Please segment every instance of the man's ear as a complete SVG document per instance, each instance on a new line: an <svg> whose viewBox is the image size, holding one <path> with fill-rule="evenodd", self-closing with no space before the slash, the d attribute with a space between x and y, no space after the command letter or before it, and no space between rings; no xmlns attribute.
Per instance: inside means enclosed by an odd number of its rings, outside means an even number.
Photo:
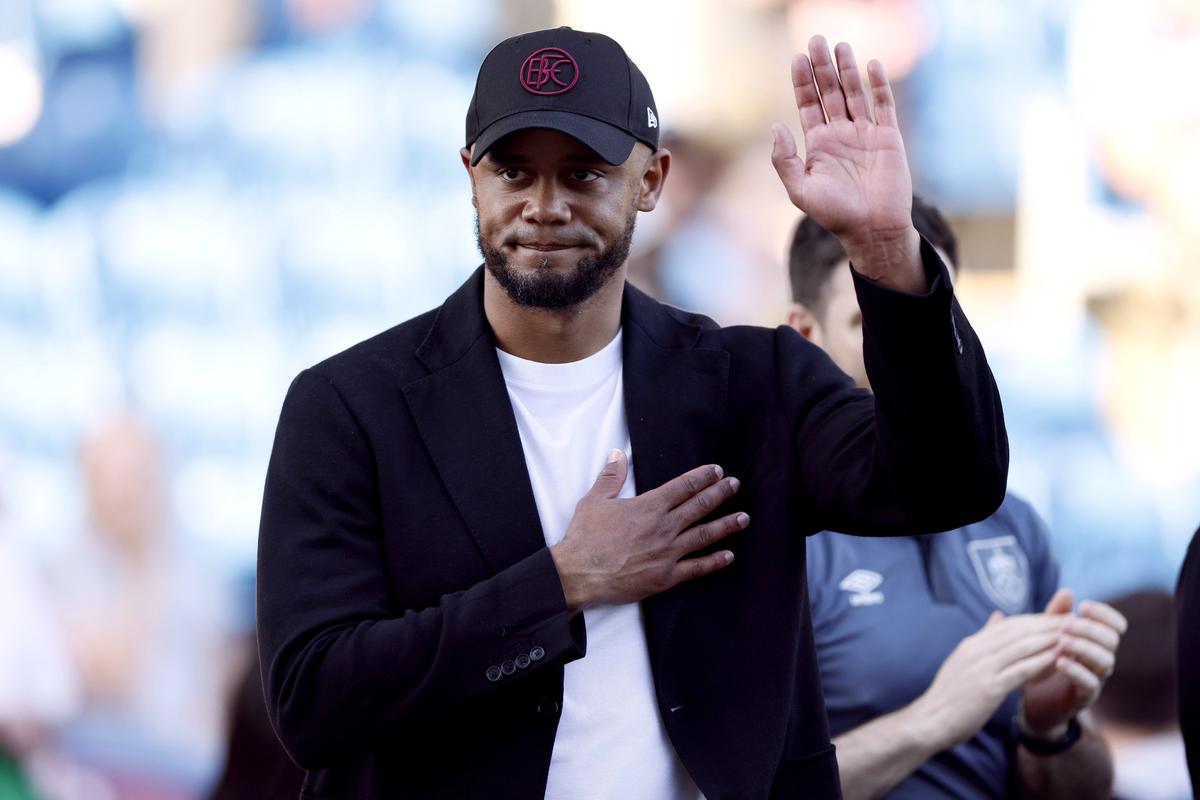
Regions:
<svg viewBox="0 0 1200 800"><path fill-rule="evenodd" d="M471 162L472 151L468 148L464 147L459 150L462 162L468 174L471 183L472 205L478 210L478 206L476 192L474 171Z"/></svg>
<svg viewBox="0 0 1200 800"><path fill-rule="evenodd" d="M660 197L670 168L671 158L670 152L664 148L660 148L651 154L643 170L640 183L637 210L645 212L654 210Z"/></svg>
<svg viewBox="0 0 1200 800"><path fill-rule="evenodd" d="M819 319L808 307L800 303L792 302L788 308L786 321L787 325L818 346L822 346L822 333Z"/></svg>

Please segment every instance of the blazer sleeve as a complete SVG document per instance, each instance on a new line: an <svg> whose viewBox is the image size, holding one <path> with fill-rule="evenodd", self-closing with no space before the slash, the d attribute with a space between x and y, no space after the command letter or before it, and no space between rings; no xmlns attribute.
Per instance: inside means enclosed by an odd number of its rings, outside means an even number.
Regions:
<svg viewBox="0 0 1200 800"><path fill-rule="evenodd" d="M783 391L801 399L799 408L793 407L793 432L802 478L810 497L816 527L858 535L912 535L947 530L975 522L992 514L1003 500L1007 481L1008 445L999 395L980 343L957 302L946 269L932 247L923 238L920 250L931 288L925 295L914 295L890 289L854 273L855 287L862 313L864 358L874 394L859 389L827 358L798 357L796 338L782 344L785 362L800 366L785 369Z"/></svg>
<svg viewBox="0 0 1200 800"><path fill-rule="evenodd" d="M285 398L267 474L260 527L257 594L258 639L268 711L276 732L292 759L308 769L325 768L350 752L360 752L416 716L434 714L514 686L547 668L584 656L582 627L571 624L557 571L546 548L465 590L442 596L435 606L418 610L394 608L386 573L374 457L369 441L332 382L310 370L297 377ZM529 659L524 668L502 673L499 665L522 655Z"/></svg>

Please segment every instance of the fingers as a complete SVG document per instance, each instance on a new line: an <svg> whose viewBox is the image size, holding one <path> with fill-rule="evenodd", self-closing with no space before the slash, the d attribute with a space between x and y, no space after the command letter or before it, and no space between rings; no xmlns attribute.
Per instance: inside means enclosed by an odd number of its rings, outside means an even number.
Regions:
<svg viewBox="0 0 1200 800"><path fill-rule="evenodd" d="M825 123L825 115L818 90L814 80L811 63L805 54L797 54L792 60L791 73L796 105L798 110L802 129L805 133L812 129Z"/></svg>
<svg viewBox="0 0 1200 800"><path fill-rule="evenodd" d="M749 516L743 512L738 512L704 524L690 528L681 533L676 541L681 553L685 555L701 550L717 541L746 528L749 523Z"/></svg>
<svg viewBox="0 0 1200 800"><path fill-rule="evenodd" d="M1060 588L1055 593L1046 605L1044 614L1065 614L1070 612L1074 605L1074 597L1073 593L1070 589Z"/></svg>
<svg viewBox="0 0 1200 800"><path fill-rule="evenodd" d="M1115 664L1115 655L1112 650L1101 646L1089 640L1073 636L1064 636L1062 640L1064 653L1087 668L1096 675L1106 679L1111 673Z"/></svg>
<svg viewBox="0 0 1200 800"><path fill-rule="evenodd" d="M863 85L862 77L851 47L845 43L839 43L835 49L836 63L830 54L826 40L820 35L810 38L807 57L799 53L793 60L791 68L793 88L802 128L805 133L822 124L844 119L871 122L884 126L898 127L895 98L881 62L872 59L867 66L867 81L869 89Z"/></svg>
<svg viewBox="0 0 1200 800"><path fill-rule="evenodd" d="M670 510L678 506L696 494L721 480L724 474L722 468L717 465L705 465L689 471L668 482L646 494L663 504L664 510Z"/></svg>
<svg viewBox="0 0 1200 800"><path fill-rule="evenodd" d="M855 120L871 121L871 115L861 76L851 47L843 42L835 46L835 54L839 75L849 117Z"/></svg>
<svg viewBox="0 0 1200 800"><path fill-rule="evenodd" d="M1055 662L1055 666L1058 671L1065 675L1089 698L1094 698L1099 694L1102 684L1101 679L1091 671L1069 657L1061 656Z"/></svg>
<svg viewBox="0 0 1200 800"><path fill-rule="evenodd" d="M875 121L879 126L898 127L895 101L890 84L885 74L882 64L878 60L873 60L868 63L867 70Z"/></svg>
<svg viewBox="0 0 1200 800"><path fill-rule="evenodd" d="M615 449L609 453L608 461L602 469L589 493L608 498L615 498L620 492L625 482L627 474L627 457L623 450Z"/></svg>
<svg viewBox="0 0 1200 800"><path fill-rule="evenodd" d="M740 481L732 476L723 479L699 492L686 500L670 513L675 530L680 530L715 512L719 507L736 493L740 487Z"/></svg>
<svg viewBox="0 0 1200 800"><path fill-rule="evenodd" d="M1090 600L1085 600L1080 604L1079 611L1080 615L1087 618L1108 626L1120 634L1124 634L1128 628L1128 623L1125 617L1113 607L1101 602Z"/></svg>
<svg viewBox="0 0 1200 800"><path fill-rule="evenodd" d="M830 54L825 38L819 35L811 38L808 45L809 58L818 91L829 122L848 118L847 109L836 67Z"/></svg>
<svg viewBox="0 0 1200 800"><path fill-rule="evenodd" d="M1008 691L1020 686L1056 663L1056 659L1059 659L1059 651L1055 648L1040 652L1011 664L1001 670L998 675L1002 685Z"/></svg>
<svg viewBox="0 0 1200 800"><path fill-rule="evenodd" d="M682 560L677 563L671 575L672 586L685 581L698 579L717 571L729 565L733 559L733 555L731 551L724 550L707 556Z"/></svg>
<svg viewBox="0 0 1200 800"><path fill-rule="evenodd" d="M972 637L978 645L988 652L997 652L1012 643L1021 639L1044 634L1058 636L1063 629L1066 620L1060 617L1037 614L1026 614L1003 618L995 622L989 621Z"/></svg>
<svg viewBox="0 0 1200 800"><path fill-rule="evenodd" d="M772 133L772 161L778 171L783 163L798 157L798 150L796 141L788 128L780 123L774 123L770 126Z"/></svg>
<svg viewBox="0 0 1200 800"><path fill-rule="evenodd" d="M1022 636L1011 641L998 648L994 649L992 657L1000 669L1036 654L1055 648L1059 642L1059 635L1057 631L1052 630Z"/></svg>
<svg viewBox="0 0 1200 800"><path fill-rule="evenodd" d="M1076 617L1067 622L1064 629L1069 634L1088 639L1109 650L1115 652L1119 644L1120 636L1117 631L1108 625L1083 617Z"/></svg>
<svg viewBox="0 0 1200 800"><path fill-rule="evenodd" d="M1120 635L1129 627L1126 619L1113 607L1094 601L1086 601L1080 604L1080 617L1070 620L1065 629L1063 640L1066 653L1102 680L1110 675L1115 665L1115 653L1120 641Z"/></svg>
<svg viewBox="0 0 1200 800"><path fill-rule="evenodd" d="M771 127L773 140L771 158L772 163L792 202L798 206L806 169L804 160L798 157L796 141L790 131L784 126L775 122Z"/></svg>

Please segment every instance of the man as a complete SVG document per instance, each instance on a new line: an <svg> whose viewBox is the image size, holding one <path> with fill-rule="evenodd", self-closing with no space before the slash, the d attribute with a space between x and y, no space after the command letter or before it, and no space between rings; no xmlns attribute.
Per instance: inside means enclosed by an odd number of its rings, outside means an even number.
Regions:
<svg viewBox="0 0 1200 800"><path fill-rule="evenodd" d="M1181 568L1176 590L1178 687L1179 691L1179 719L1185 743L1193 793L1200 793L1200 529L1196 530Z"/></svg>
<svg viewBox="0 0 1200 800"><path fill-rule="evenodd" d="M1174 599L1171 593L1157 588L1143 588L1109 599L1109 604L1124 616L1129 626L1122 640L1113 671L1093 709L1093 717L1112 754L1113 768L1113 797L1123 800L1190 800L1192 793L1184 742L1179 725Z"/></svg>
<svg viewBox="0 0 1200 800"><path fill-rule="evenodd" d="M301 373L285 399L266 483L260 539L258 625L269 712L283 744L308 772L304 792L313 797L715 798L784 796L837 797L838 783L813 656L804 587L804 533L832 526L864 535L939 531L987 516L1002 500L1008 451L997 393L976 337L954 301L944 267L909 222L911 183L889 85L879 64L869 64L865 83L848 45L838 45L835 61L819 36L791 67L808 162L785 127L775 127L773 162L792 202L837 231L854 260L877 399L855 389L823 354L789 329L720 328L706 319L658 305L623 281L635 213L654 210L669 171L671 154L658 147L659 117L647 82L617 43L602 35L563 28L513 37L494 48L481 66L460 156L470 179L484 264L445 304Z"/></svg>
<svg viewBox="0 0 1200 800"><path fill-rule="evenodd" d="M869 539L821 533L808 540L808 573L812 623L830 727L836 745L843 793L848 798L1007 797L1015 784L1020 797L1108 798L1113 781L1108 749L1081 712L1094 702L1114 663L1114 652L1126 622L1115 609L1094 601L1081 602L1078 616L1071 615L1073 595L1057 588L1058 573L1041 520L1026 502L1010 494L996 513L984 521L932 537ZM822 349L864 389L871 386L863 355L863 314L854 293L847 257L837 238L808 216L797 226L788 261L794 296L787 323ZM938 210L913 197L913 224L954 272L958 260L956 239Z"/></svg>

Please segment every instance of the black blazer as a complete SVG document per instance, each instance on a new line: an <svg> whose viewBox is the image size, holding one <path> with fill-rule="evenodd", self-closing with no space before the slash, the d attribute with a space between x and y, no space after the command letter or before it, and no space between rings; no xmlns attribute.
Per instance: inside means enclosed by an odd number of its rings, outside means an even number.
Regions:
<svg viewBox="0 0 1200 800"><path fill-rule="evenodd" d="M258 625L268 709L284 746L307 771L303 798L535 798L543 795L562 698L563 665L587 653L583 617L569 620L556 570L544 542L516 426L482 306L482 269L442 305L299 374L284 402L266 482L259 550ZM721 545L737 553L730 568L648 599L642 603L659 709L680 758L707 798L838 797L837 766L828 735L811 635L805 584L805 535L828 528L863 535L910 534L955 528L988 516L1001 502L1006 482L1007 444L998 396L980 345L954 300L944 268L928 246L922 246L932 291L919 297L894 292L855 276L863 312L865 354L876 397L855 388L821 351L788 328L719 327L710 320L661 305L626 284L623 307L625 399L637 488L641 493L703 463L718 463L743 481L741 491L720 513L744 508L752 518L749 528ZM506 660L522 666L493 679Z"/></svg>
<svg viewBox="0 0 1200 800"><path fill-rule="evenodd" d="M1193 536L1181 569L1176 590L1177 658L1177 684L1179 692L1179 720L1185 744L1193 793L1200 797L1200 528Z"/></svg>

